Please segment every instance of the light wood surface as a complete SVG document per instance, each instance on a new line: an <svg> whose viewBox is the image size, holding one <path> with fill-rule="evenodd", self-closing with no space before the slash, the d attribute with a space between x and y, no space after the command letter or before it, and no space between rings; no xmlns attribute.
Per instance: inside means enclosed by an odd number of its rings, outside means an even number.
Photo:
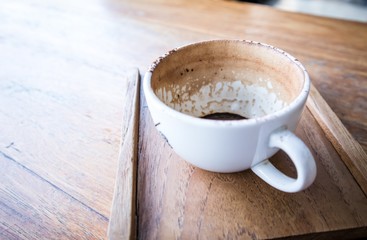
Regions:
<svg viewBox="0 0 367 240"><path fill-rule="evenodd" d="M136 222L137 218L136 211L137 163L138 158L139 116L140 104L139 106L140 94L139 73L137 69L133 69L128 76L128 80L124 82L124 92L121 93L126 97L123 101L123 115L122 124L123 122L122 133L121 148L120 152L114 192L113 205L112 205L108 231L108 237L110 240L129 239L135 239L136 235Z"/></svg>
<svg viewBox="0 0 367 240"><path fill-rule="evenodd" d="M212 0L139 0L135 1L113 0L46 1L42 0L2 0L0 6L0 232L0 239L106 239L117 168L122 126L125 84L132 68L137 67L143 75L151 62L170 49L193 42L220 38L257 40L280 47L298 58L307 68L315 86L339 119L363 149L367 149L367 24L351 22L278 11L268 7L232 1ZM340 193L332 197L320 191L325 197L322 203L327 209L331 202L347 198L334 212L323 217L337 219L337 213L357 208L354 202L359 193L355 180L348 174L340 160L344 155L340 153L332 155L335 160L321 176L328 176L328 189L340 189ZM180 180L179 193L183 194L186 188L193 192L205 193L212 178L207 174L197 175L192 174L203 181L194 188L184 178ZM186 211L193 214L193 218L184 217L171 220L175 223L189 223L201 231L207 222L205 217L195 225L193 221L200 211L188 207ZM339 221L333 227L364 225L360 210ZM333 138L322 143L315 154L324 156L332 146ZM351 171L355 179L364 178L365 165L361 164ZM317 219L305 222L318 222L322 225L313 228L316 235L306 235L318 237L320 229L332 229ZM220 175L212 179L228 185L233 179ZM207 200L200 198L204 210L206 202L216 197L210 193ZM275 229L278 235L287 234L290 229ZM357 153L353 150L346 150L345 155L350 157ZM151 216L160 224L162 214ZM193 171L190 166L184 165L180 171ZM180 200L177 205L182 207L185 197L179 194ZM286 196L282 196L272 204L281 204ZM166 178L157 171L148 175ZM142 120L140 129L151 124ZM365 230L355 227L356 236ZM143 105L142 119L148 119ZM240 180L252 174L236 175ZM301 211L293 221L303 219ZM255 227L249 214L245 219ZM255 236L268 236L265 230ZM150 226L148 222L139 222L140 226ZM164 165L160 165L164 173L169 170ZM328 234L342 234L346 232L333 231ZM302 136L307 136L308 130L301 131ZM340 182L349 186L338 188ZM168 181L163 187L167 188L172 183ZM254 188L260 184L254 180ZM183 239L189 233L185 229ZM168 218L163 223L170 223Z"/></svg>

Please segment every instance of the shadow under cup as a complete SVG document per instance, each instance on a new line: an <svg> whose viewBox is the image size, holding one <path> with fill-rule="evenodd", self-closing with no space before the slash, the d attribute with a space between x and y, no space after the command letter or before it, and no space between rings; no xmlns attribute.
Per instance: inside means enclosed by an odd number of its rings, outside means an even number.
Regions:
<svg viewBox="0 0 367 240"><path fill-rule="evenodd" d="M151 80L151 87L155 94L163 103L179 112L199 118L211 118L219 114L227 115L231 119L247 119L262 117L276 112L289 105L301 93L305 80L304 71L295 62L296 60L282 51L271 46L248 41L210 41L186 46L172 51L155 65ZM218 119L227 119L219 116Z"/></svg>

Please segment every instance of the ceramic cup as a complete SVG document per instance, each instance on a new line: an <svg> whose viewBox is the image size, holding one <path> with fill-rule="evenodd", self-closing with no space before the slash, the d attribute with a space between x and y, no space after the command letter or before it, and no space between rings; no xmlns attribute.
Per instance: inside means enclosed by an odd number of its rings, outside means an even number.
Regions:
<svg viewBox="0 0 367 240"><path fill-rule="evenodd" d="M215 40L213 41L201 42L174 49L156 60L144 77L143 87L148 106L155 125L158 130L177 154L190 163L205 170L225 173L242 171L248 168L273 187L286 192L296 192L305 189L314 181L316 174L315 162L307 146L293 133L299 120L309 94L310 82L308 74L299 61L284 51L269 45L251 41L229 40ZM283 150L293 162L297 171L297 179L288 177L272 165L267 159L274 155L279 149ZM224 115L241 116L241 120L206 119L212 116Z"/></svg>

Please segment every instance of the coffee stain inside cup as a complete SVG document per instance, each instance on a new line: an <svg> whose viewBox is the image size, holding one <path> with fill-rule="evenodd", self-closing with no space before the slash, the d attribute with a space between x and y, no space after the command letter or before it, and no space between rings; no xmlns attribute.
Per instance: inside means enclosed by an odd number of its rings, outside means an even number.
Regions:
<svg viewBox="0 0 367 240"><path fill-rule="evenodd" d="M216 120L240 120L249 119L238 114L231 113L225 112L222 113L214 113L203 116L201 118L205 119Z"/></svg>
<svg viewBox="0 0 367 240"><path fill-rule="evenodd" d="M236 79L225 81L205 81L199 78L188 79L185 83L179 84L168 84L156 89L156 94L158 98L168 106L182 113L196 117L203 118L219 120L238 120L246 118L258 118L275 112L281 109L287 105L278 92L274 90L273 83L266 79L261 79L258 84L247 82L249 81ZM235 118L231 113L237 115Z"/></svg>

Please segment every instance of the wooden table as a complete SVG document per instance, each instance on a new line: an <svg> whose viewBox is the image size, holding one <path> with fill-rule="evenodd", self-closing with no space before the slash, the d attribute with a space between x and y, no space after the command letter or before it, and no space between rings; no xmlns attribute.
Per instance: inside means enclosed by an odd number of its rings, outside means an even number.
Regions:
<svg viewBox="0 0 367 240"><path fill-rule="evenodd" d="M121 134L122 107L125 99L125 81L131 67L138 67L143 74L156 57L175 47L197 41L212 39L250 39L274 45L287 51L298 58L307 68L315 86L355 139L367 150L367 24L278 11L268 7L231 1L213 0L194 1L142 0L137 1L111 0L50 1L2 0L0 10L0 217L0 239L105 239L110 213Z"/></svg>

